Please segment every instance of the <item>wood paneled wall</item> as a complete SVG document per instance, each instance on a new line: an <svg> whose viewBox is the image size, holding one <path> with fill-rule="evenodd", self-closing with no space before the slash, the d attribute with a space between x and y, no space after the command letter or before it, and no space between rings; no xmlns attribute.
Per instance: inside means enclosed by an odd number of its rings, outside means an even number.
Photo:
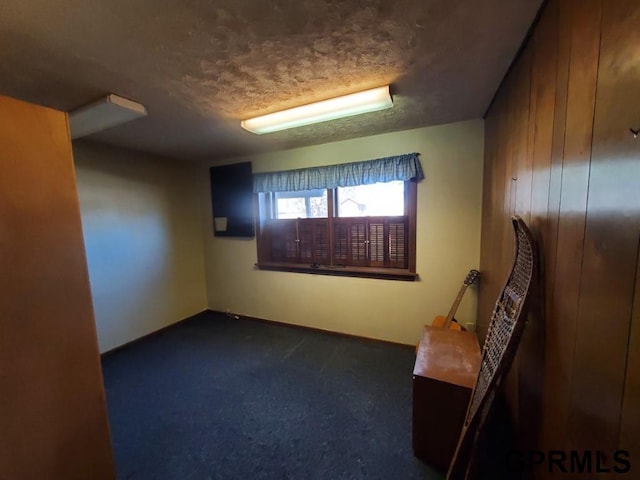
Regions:
<svg viewBox="0 0 640 480"><path fill-rule="evenodd" d="M640 135L636 139L629 128L640 129L640 3L636 0L549 0L486 115L484 188L478 326L481 337L486 331L491 312L512 261L513 241L508 218L516 213L526 220L540 243L543 263L543 287L528 321L526 333L507 386L507 399L524 448L567 450L602 450L611 465L613 451L623 448L632 452L632 469L640 469L640 296L638 287L640 230ZM535 476L549 476L542 467Z"/></svg>
<svg viewBox="0 0 640 480"><path fill-rule="evenodd" d="M105 400L84 246L67 119L64 113L0 96L0 478L16 480L44 479L61 480L111 479L115 477L106 413Z"/></svg>

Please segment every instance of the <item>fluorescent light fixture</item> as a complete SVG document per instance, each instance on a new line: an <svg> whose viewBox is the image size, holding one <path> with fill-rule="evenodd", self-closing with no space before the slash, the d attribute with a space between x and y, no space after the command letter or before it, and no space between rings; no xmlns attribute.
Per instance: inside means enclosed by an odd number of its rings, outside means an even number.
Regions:
<svg viewBox="0 0 640 480"><path fill-rule="evenodd" d="M242 121L241 126L248 131L258 134L264 134L302 126L384 109L392 107L393 103L389 91L389 85L334 98L289 109Z"/></svg>
<svg viewBox="0 0 640 480"><path fill-rule="evenodd" d="M146 116L147 112L145 107L141 104L124 98L114 94L109 94L104 98L70 112L69 117L71 136L72 140L82 137L110 128L140 117Z"/></svg>

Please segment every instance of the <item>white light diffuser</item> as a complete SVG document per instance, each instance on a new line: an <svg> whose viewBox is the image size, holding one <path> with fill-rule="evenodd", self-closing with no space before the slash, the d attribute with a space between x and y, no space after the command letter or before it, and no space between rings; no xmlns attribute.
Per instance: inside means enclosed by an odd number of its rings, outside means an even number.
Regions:
<svg viewBox="0 0 640 480"><path fill-rule="evenodd" d="M242 121L241 126L248 131L258 134L263 134L336 119L389 108L393 106L389 85L330 99L289 109Z"/></svg>
<svg viewBox="0 0 640 480"><path fill-rule="evenodd" d="M69 117L71 136L72 140L82 137L113 127L140 117L146 116L147 112L145 107L141 104L114 94L109 94L104 98L70 112Z"/></svg>

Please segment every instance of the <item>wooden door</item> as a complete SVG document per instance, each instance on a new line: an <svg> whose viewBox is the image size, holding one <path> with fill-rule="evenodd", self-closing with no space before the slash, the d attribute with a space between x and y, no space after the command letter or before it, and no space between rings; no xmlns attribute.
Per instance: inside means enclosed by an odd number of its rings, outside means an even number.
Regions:
<svg viewBox="0 0 640 480"><path fill-rule="evenodd" d="M114 472L105 405L105 399L85 253L67 119L64 113L0 96L0 273L0 477L10 479L113 479Z"/></svg>

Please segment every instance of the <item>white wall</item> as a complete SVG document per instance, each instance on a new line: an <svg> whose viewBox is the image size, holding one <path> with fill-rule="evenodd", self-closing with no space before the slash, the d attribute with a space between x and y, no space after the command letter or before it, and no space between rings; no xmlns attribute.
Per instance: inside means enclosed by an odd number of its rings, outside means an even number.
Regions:
<svg viewBox="0 0 640 480"><path fill-rule="evenodd" d="M84 236L100 349L106 351L207 309L202 234L202 204L198 195L199 169L188 163L164 159L120 149L84 142L75 142L73 146Z"/></svg>
<svg viewBox="0 0 640 480"><path fill-rule="evenodd" d="M483 120L476 120L441 126L429 127L235 159L215 164L253 161L253 172L273 171L364 160L404 153L419 152L426 179L418 184L417 237L417 271L421 278L414 282L342 277L255 270L254 265L257 259L255 240L248 240L213 237L208 172L201 172L202 199L205 215L205 257L209 308L295 324L409 344L417 342L424 323L430 323L435 315L447 313L458 290L469 269L479 266L483 153ZM456 317L462 322L475 322L476 300L475 289L470 289Z"/></svg>

